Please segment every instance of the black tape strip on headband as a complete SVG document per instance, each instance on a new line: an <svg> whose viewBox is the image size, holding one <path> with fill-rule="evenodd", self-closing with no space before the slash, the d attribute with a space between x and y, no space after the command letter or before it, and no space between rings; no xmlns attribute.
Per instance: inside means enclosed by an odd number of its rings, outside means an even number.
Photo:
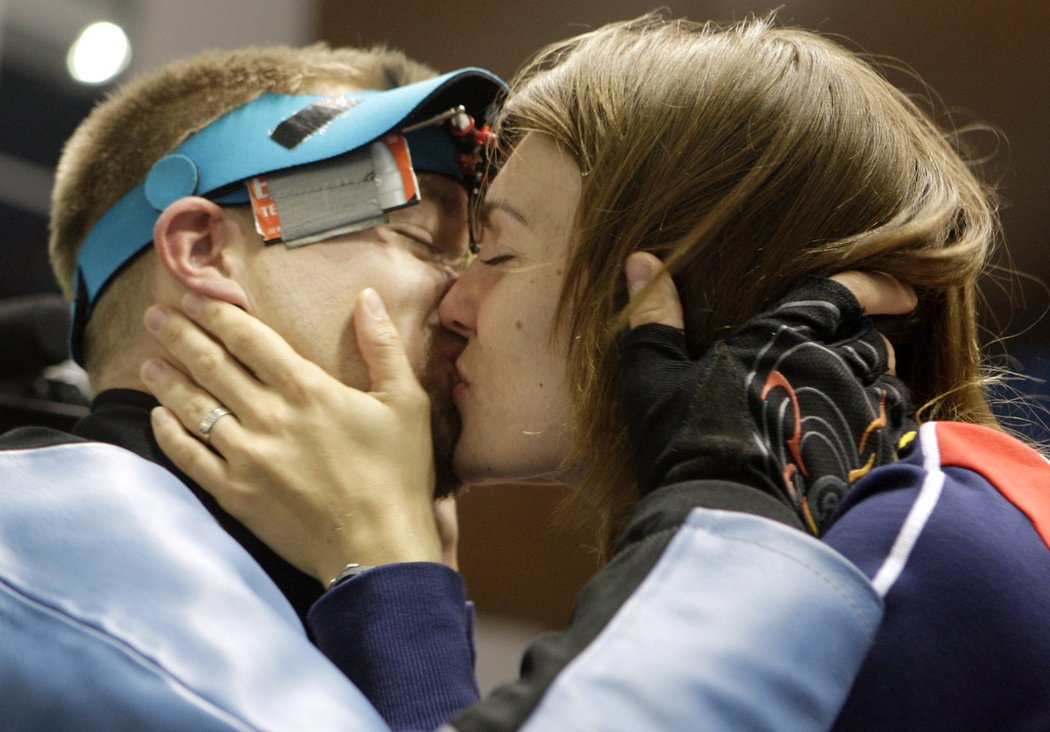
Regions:
<svg viewBox="0 0 1050 732"><path fill-rule="evenodd" d="M333 120L357 104L358 100L341 96L333 96L318 101L300 110L277 125L270 134L271 139L288 149L293 149L307 139L322 130Z"/></svg>

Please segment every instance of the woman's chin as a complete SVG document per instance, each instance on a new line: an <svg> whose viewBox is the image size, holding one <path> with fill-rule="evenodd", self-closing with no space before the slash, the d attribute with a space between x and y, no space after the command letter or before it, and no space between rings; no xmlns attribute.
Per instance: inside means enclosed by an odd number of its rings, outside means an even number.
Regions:
<svg viewBox="0 0 1050 732"><path fill-rule="evenodd" d="M460 483L471 486L500 485L560 485L572 487L573 483L561 466L546 466L524 464L517 462L495 460L490 452L482 459L478 454L462 449L457 445L453 458L453 470Z"/></svg>

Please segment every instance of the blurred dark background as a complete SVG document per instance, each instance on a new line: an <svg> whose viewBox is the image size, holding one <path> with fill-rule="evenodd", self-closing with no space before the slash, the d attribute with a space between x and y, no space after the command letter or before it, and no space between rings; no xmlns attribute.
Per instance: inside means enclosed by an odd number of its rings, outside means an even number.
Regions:
<svg viewBox="0 0 1050 732"><path fill-rule="evenodd" d="M387 43L443 70L468 65L482 65L506 76L541 45L610 21L639 15L658 6L636 0L545 0L488 2L389 0L381 3L273 0L0 0L0 311L25 324L24 298L4 312L13 299L57 293L46 262L46 222L51 175L64 139L110 86L75 83L66 68L67 49L80 30L95 19L119 23L130 38L132 56L123 77L205 48L281 42L295 45L322 39L334 45ZM958 126L985 122L998 132L984 132L970 138L988 159L984 172L999 184L1007 248L1000 263L1020 274L1003 274L988 284L989 331L1003 338L994 350L1011 354L1005 367L1044 379L1050 376L1050 319L1046 318L1050 272L1046 212L1050 195L1050 4L1042 0L784 0L780 2L694 0L664 3L671 13L697 19L734 20L776 9L780 22L839 36L855 49L907 63L942 99ZM593 567L582 531L549 529L559 490L510 487L472 490L461 502L464 572L481 612L504 617L512 630L492 630L495 646L517 649L514 622L526 630L564 623L575 588ZM0 358L0 425L41 414L38 401L11 403L10 394L18 388L44 403L57 394L54 385L4 367ZM0 321L0 351L11 364L32 350ZM1022 379L1011 386L1046 402L1047 384ZM53 323L63 318L51 299L36 318ZM890 77L910 91L923 92L920 84L896 72ZM65 405L50 416L60 422L71 417ZM1027 426L1032 437L1046 436L1035 426Z"/></svg>

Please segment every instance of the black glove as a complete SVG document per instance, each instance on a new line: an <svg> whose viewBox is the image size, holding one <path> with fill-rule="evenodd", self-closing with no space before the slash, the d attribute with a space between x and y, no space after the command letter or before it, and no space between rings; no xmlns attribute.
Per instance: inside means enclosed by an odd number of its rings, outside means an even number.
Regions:
<svg viewBox="0 0 1050 732"><path fill-rule="evenodd" d="M726 340L715 343L697 362L689 359L682 330L658 324L639 326L626 335L621 345L622 404L629 427L641 497L662 486L696 479L733 481L763 491L789 506L812 533L817 534L853 481L877 466L893 462L901 436L912 430L910 397L902 382L886 374L887 352L881 337L848 289L830 279L806 278L771 311L755 317Z"/></svg>

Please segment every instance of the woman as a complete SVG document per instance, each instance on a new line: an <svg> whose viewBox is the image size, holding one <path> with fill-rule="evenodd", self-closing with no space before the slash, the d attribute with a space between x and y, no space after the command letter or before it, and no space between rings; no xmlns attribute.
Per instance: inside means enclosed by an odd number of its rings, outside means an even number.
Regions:
<svg viewBox="0 0 1050 732"><path fill-rule="evenodd" d="M990 195L946 138L910 100L852 54L817 36L754 20L724 29L647 17L586 34L545 50L520 74L499 124L501 166L480 213L484 231L477 259L449 293L440 309L444 323L467 338L454 395L465 425L455 453L455 469L466 482L561 482L577 487L572 498L600 516L607 547L621 534L638 494L671 483L749 474L760 491L797 511L802 522L864 571L886 603L886 618L836 724L841 729L1042 729L1050 725L1050 678L1041 659L1050 649L1048 528L1050 471L1037 454L997 431L982 386L976 331L977 285L999 231ZM917 289L916 313L891 327L902 379L916 399L923 427L896 464L871 470L894 449L901 425L858 431L848 416L823 432L804 421L815 403L775 375L786 361L744 373L747 389L720 403L711 379L740 372L741 354L763 354L774 338L755 349L753 329L707 349L786 294L803 276L847 269L880 270ZM619 341L631 312L620 268L626 260L635 298L663 287L650 254L663 260L681 292L688 355L701 360L687 368L680 352L660 374L656 401L624 405L618 394ZM229 480L221 457L209 456L171 419L158 414L157 435L184 469L227 500L248 525L267 510ZM201 416L178 411L191 386L156 388L161 399L191 430ZM876 392L899 410L904 397L889 384ZM861 438L850 449L830 448L844 435ZM757 433L778 453L753 450ZM244 358L250 368L266 363L257 353ZM792 397L773 403L766 397L778 389ZM836 468L808 470L824 458ZM640 362L629 345L628 369Z"/></svg>

